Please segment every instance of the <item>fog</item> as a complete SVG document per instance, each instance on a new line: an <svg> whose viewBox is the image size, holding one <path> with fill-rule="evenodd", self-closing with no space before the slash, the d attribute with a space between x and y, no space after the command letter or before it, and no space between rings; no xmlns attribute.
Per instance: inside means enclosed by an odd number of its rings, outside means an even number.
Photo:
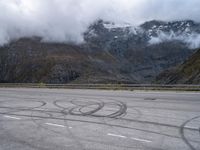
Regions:
<svg viewBox="0 0 200 150"><path fill-rule="evenodd" d="M177 34L172 31L169 33L167 33L160 31L156 37L151 37L150 41L149 39L149 43L150 45L154 44L158 44L163 42L172 41L179 41L184 43L189 47L187 48L194 49L199 48L200 46L200 34L194 33L196 32L189 34L185 33L181 34Z"/></svg>
<svg viewBox="0 0 200 150"><path fill-rule="evenodd" d="M41 37L43 41L54 42L72 42L79 43L83 42L83 38L82 34L87 28L90 24L99 19L101 19L118 23L129 23L135 25L137 25L143 22L155 19L167 21L178 20L191 19L195 21L200 22L199 12L200 12L200 0L0 0L0 45L6 44L12 40L17 39L23 37L28 37L37 36ZM193 40L194 35L188 40ZM196 40L196 41L198 45L199 40Z"/></svg>

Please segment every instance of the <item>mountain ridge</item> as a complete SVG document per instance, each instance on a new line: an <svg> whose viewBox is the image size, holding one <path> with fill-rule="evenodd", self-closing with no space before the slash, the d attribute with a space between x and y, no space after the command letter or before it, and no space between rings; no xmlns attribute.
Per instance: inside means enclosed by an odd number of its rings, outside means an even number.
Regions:
<svg viewBox="0 0 200 150"><path fill-rule="evenodd" d="M85 42L79 45L73 44L43 42L41 38L23 38L14 41L7 45L0 48L0 82L25 82L64 83L74 82L79 83L150 83L163 71L177 65L182 63L196 51L193 49L182 39L174 37L184 34L184 38L193 34L194 33L200 33L200 25L190 21L167 23L162 22L162 31L160 26L157 26L158 21L147 22L140 26L144 26L145 30L137 27L131 27L128 23L125 26L99 20L90 26L84 35ZM159 38L160 34L162 40L153 44L149 42L152 38ZM161 31L170 37L162 37ZM173 29L174 34L170 35ZM191 30L186 30L189 26ZM168 27L164 26L169 23ZM180 26L179 30L176 28ZM173 38L171 40L167 38Z"/></svg>

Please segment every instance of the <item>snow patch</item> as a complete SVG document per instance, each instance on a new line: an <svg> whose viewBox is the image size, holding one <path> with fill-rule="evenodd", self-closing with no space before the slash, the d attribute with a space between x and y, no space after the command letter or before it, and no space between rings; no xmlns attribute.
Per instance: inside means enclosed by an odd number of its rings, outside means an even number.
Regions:
<svg viewBox="0 0 200 150"><path fill-rule="evenodd" d="M155 25L151 28L154 29L158 27Z"/></svg>
<svg viewBox="0 0 200 150"><path fill-rule="evenodd" d="M98 35L96 34L94 29L91 29L88 34L90 38L91 37L96 37Z"/></svg>
<svg viewBox="0 0 200 150"><path fill-rule="evenodd" d="M119 38L117 37L119 36L114 36L115 39Z"/></svg>
<svg viewBox="0 0 200 150"><path fill-rule="evenodd" d="M105 28L110 29L123 28L127 28L131 27L131 25L126 23L122 24L110 23L105 23L103 24Z"/></svg>

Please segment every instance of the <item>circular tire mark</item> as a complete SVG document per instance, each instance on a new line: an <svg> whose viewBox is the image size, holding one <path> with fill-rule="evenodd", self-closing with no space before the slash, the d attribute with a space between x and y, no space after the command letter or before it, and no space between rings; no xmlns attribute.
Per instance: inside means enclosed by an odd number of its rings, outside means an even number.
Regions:
<svg viewBox="0 0 200 150"><path fill-rule="evenodd" d="M200 118L200 116L197 116L193 118L188 120L181 125L180 130L181 131L179 131L183 140L188 146L191 150L198 150L189 142L190 141L186 138L184 130L186 125L192 121ZM200 129L199 127L199 131L200 133Z"/></svg>
<svg viewBox="0 0 200 150"><path fill-rule="evenodd" d="M70 101L62 101L60 100L54 101L54 105L58 107L63 109L63 113L66 115L67 114L78 116L84 116L101 117L116 118L120 116L125 115L127 110L127 105L122 102L111 102L105 103L101 101L93 100L74 100L74 99ZM105 110L107 106L108 107L112 108L109 111L115 111L110 113L108 110ZM63 107L65 106L61 105L63 103L67 103L68 105L68 107ZM100 111L104 111L104 114L100 114L99 115Z"/></svg>
<svg viewBox="0 0 200 150"><path fill-rule="evenodd" d="M24 111L30 111L35 109L40 108L46 105L46 102L42 101L36 101L26 100L28 101L24 100L12 100L8 101L1 101L0 104L0 109L2 109L6 111L4 112L0 111L1 114L6 114L19 112ZM34 104L34 103L38 105L36 105L31 107L27 107L27 103L32 104L30 103ZM20 105L19 103L20 101ZM16 104L18 105L15 105Z"/></svg>

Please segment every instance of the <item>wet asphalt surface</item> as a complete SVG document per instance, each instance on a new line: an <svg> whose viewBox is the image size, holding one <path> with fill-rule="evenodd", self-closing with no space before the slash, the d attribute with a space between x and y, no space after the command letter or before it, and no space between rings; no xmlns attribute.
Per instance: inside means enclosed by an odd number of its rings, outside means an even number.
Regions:
<svg viewBox="0 0 200 150"><path fill-rule="evenodd" d="M0 150L200 150L200 93L182 92L155 92L133 91L114 91L92 90L78 90L56 89L48 89L0 88Z"/></svg>

